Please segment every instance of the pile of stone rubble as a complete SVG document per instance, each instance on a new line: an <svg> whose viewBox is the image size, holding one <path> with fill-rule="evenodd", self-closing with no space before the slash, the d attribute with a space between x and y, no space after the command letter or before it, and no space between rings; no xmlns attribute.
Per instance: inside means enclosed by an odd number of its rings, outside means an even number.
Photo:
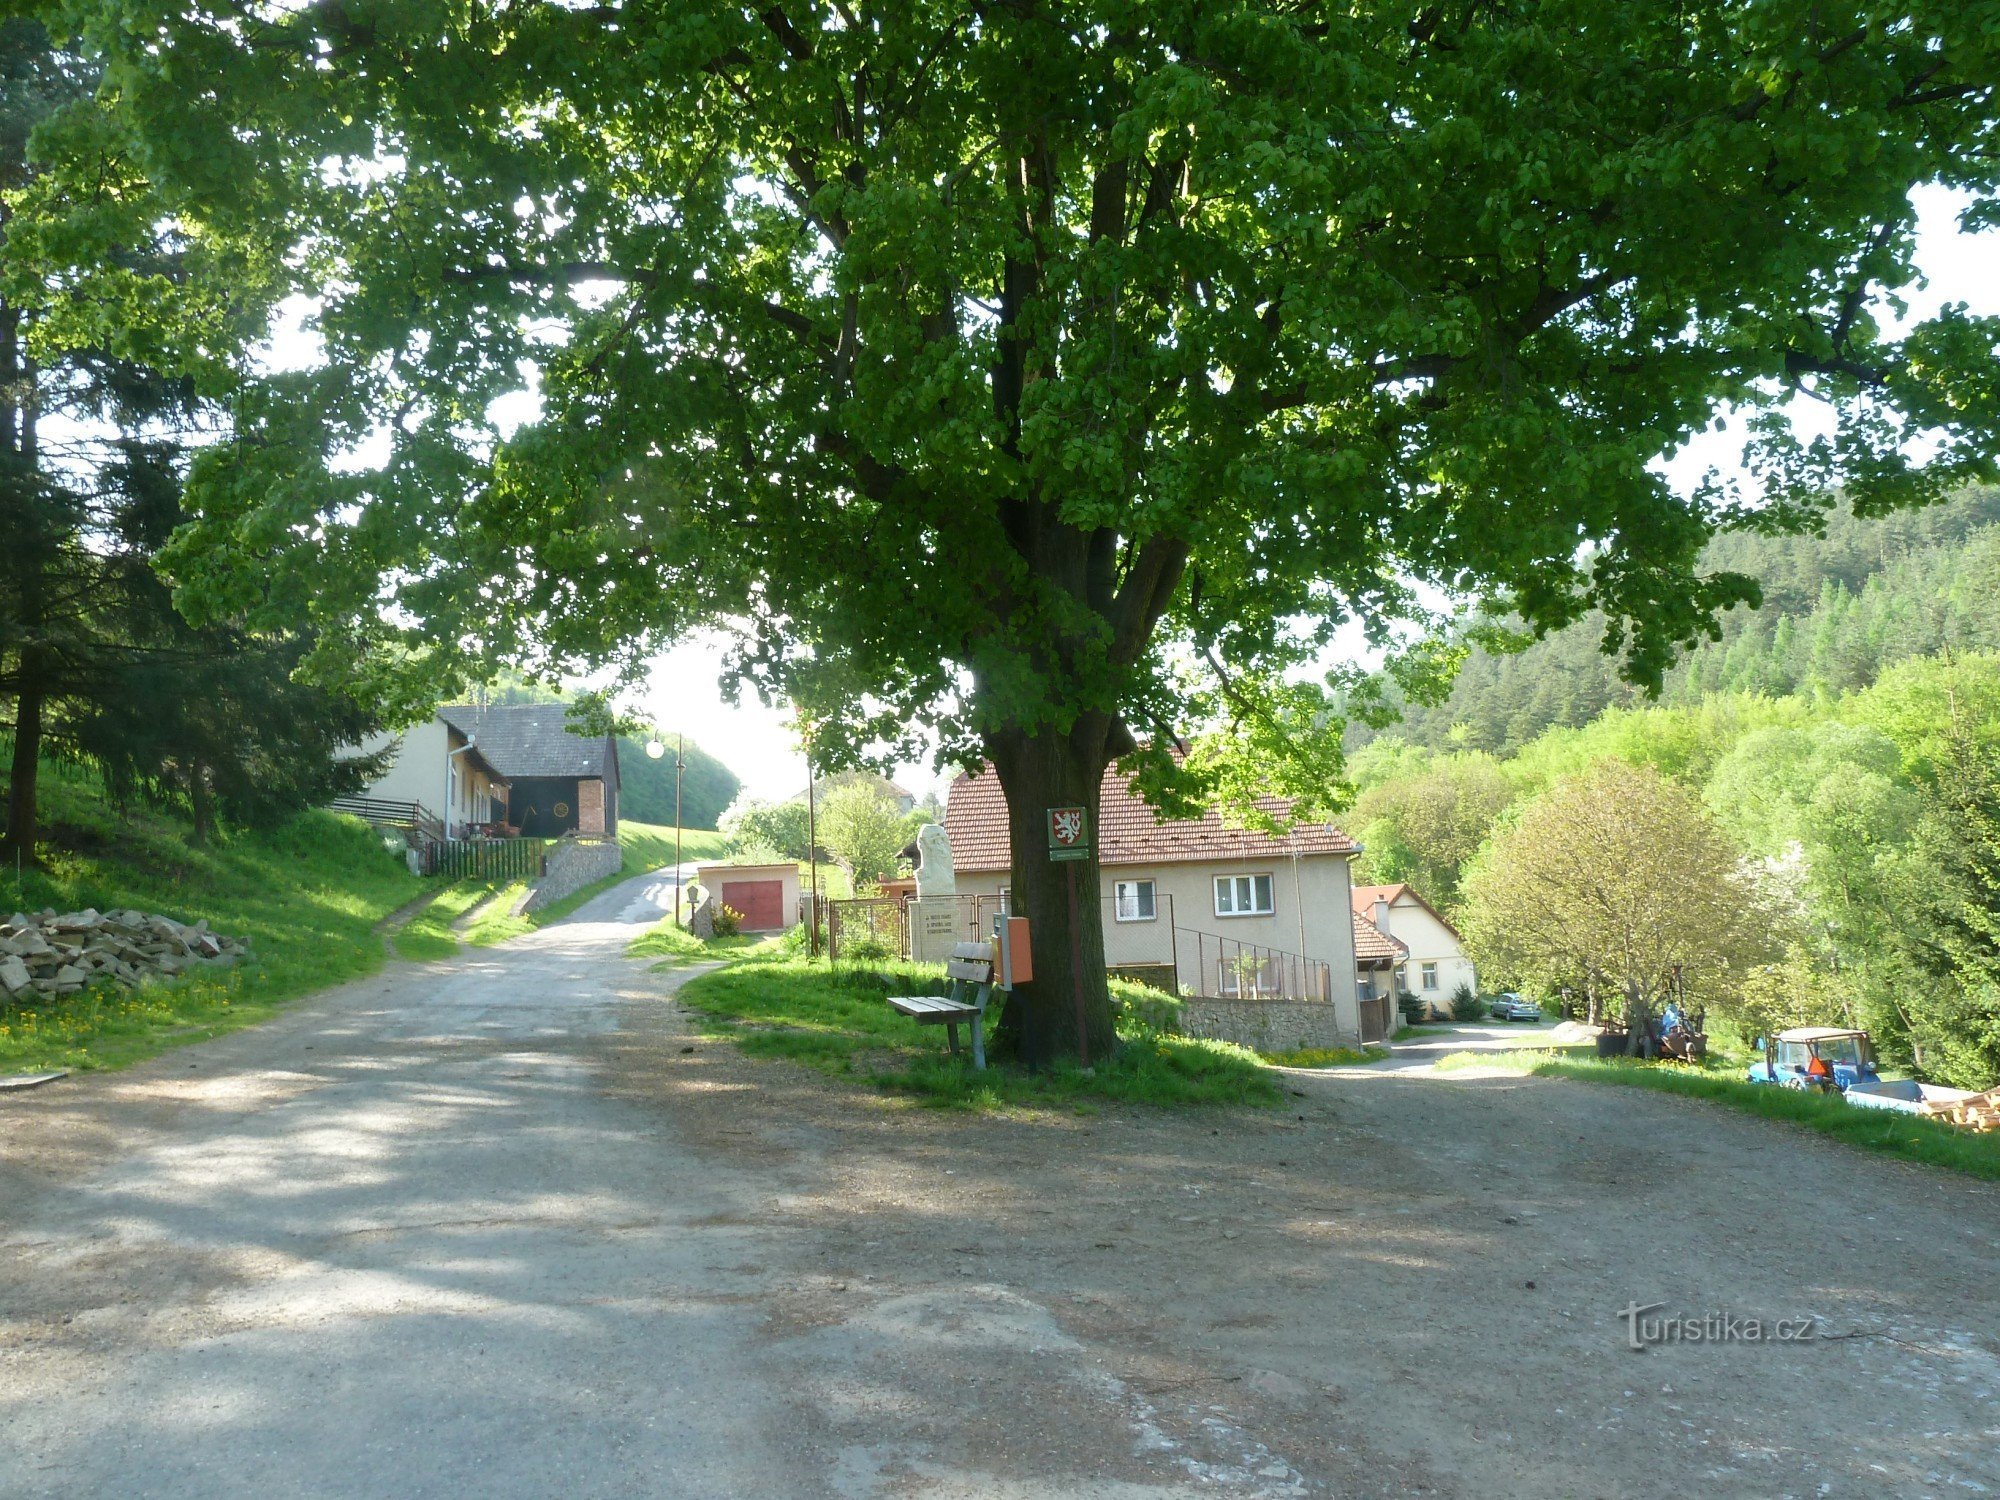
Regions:
<svg viewBox="0 0 2000 1500"><path fill-rule="evenodd" d="M69 996L102 979L133 987L155 977L172 977L199 967L223 967L241 958L247 950L240 941L210 932L205 920L190 925L131 909L100 913L94 908L66 914L47 909L35 915L16 913L0 926L0 998L25 999Z"/></svg>

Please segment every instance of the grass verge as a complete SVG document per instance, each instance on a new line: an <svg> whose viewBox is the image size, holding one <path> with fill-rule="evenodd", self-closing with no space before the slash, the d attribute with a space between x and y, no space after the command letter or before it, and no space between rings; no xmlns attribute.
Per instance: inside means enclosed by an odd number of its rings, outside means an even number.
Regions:
<svg viewBox="0 0 2000 1500"><path fill-rule="evenodd" d="M1387 1049L1373 1046L1358 1049L1341 1046L1330 1048L1302 1048L1280 1053L1264 1054L1266 1061L1279 1066L1309 1069L1364 1065L1380 1061L1391 1055Z"/></svg>
<svg viewBox="0 0 2000 1500"><path fill-rule="evenodd" d="M1254 1053L1240 1047L1165 1034L1132 1020L1122 1024L1118 1055L1087 1073L1071 1064L1032 1073L997 1062L981 1073L947 1054L941 1026L920 1026L890 1009L884 998L893 984L900 993L941 993L945 987L939 969L896 962L866 971L829 970L824 962L755 953L744 960L687 982L676 997L698 1016L705 1035L732 1041L751 1056L781 1058L913 1097L937 1107L971 1108L1113 1100L1159 1104L1269 1105L1281 1097L1276 1082Z"/></svg>
<svg viewBox="0 0 2000 1500"><path fill-rule="evenodd" d="M505 888L493 905L460 934L472 946L488 946L539 928L566 917L599 894L626 879L674 864L676 831L670 826L652 825L625 820L619 823L621 870L545 908L516 917L511 910L527 889L527 882L516 882ZM680 852L684 862L716 858L724 852L723 835L713 830L682 829Z"/></svg>
<svg viewBox="0 0 2000 1500"><path fill-rule="evenodd" d="M1581 1050L1520 1050L1508 1052L1456 1053L1440 1060L1436 1067L1445 1071L1490 1067L1537 1076L1647 1089L1707 1100L1768 1119L1804 1127L1854 1147L1992 1180L2000 1180L2000 1132L1974 1133L1922 1117L1850 1105L1838 1096L1816 1094L1722 1076L1718 1068L1734 1064L1713 1062L1708 1069L1624 1059L1599 1059Z"/></svg>
<svg viewBox="0 0 2000 1500"><path fill-rule="evenodd" d="M485 880L447 887L431 903L416 914L393 935L392 943L400 957L416 961L429 961L454 956L459 950L459 937L452 929L455 922L496 890L497 882Z"/></svg>
<svg viewBox="0 0 2000 1500"><path fill-rule="evenodd" d="M385 958L374 924L422 891L422 883L385 851L379 838L356 820L311 811L274 830L237 833L199 847L190 843L185 822L148 809L115 810L93 780L72 767L43 766L44 868L0 877L0 904L11 910L132 907L189 921L205 917L216 930L246 939L253 956L236 968L132 990L100 989L67 999L0 1005L0 1072L116 1067L257 1021L290 998L373 971Z"/></svg>

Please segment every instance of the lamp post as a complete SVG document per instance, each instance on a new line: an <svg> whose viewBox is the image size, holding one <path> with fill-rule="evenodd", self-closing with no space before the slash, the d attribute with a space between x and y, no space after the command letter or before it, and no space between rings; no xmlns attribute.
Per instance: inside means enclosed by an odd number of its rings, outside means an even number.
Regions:
<svg viewBox="0 0 2000 1500"><path fill-rule="evenodd" d="M805 754L808 777L808 831L810 886L810 915L808 945L809 957L817 957L818 943L819 889L817 875L816 798L814 773L809 740L805 744Z"/></svg>
<svg viewBox="0 0 2000 1500"><path fill-rule="evenodd" d="M677 735L676 760L676 806L675 919L677 928L682 925L682 891L684 883L682 871L682 780L685 768L684 752L685 736L683 731Z"/></svg>
<svg viewBox="0 0 2000 1500"><path fill-rule="evenodd" d="M681 887L682 836L681 791L681 780L684 769L684 732L679 735L676 753L676 839L675 843L676 853L674 874L675 892L675 920L677 928L681 923L682 910ZM655 736L646 744L645 751L649 758L656 760L664 757L666 746Z"/></svg>

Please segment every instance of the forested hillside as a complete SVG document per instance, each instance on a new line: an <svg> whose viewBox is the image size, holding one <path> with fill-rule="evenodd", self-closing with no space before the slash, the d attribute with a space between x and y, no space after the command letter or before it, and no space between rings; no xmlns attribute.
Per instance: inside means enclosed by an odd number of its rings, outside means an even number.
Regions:
<svg viewBox="0 0 2000 1500"><path fill-rule="evenodd" d="M1765 594L1761 609L1738 608L1724 617L1722 638L1693 651L1669 674L1659 702L1686 705L1718 691L1800 696L1817 700L1867 687L1898 661L1947 649L1979 651L2000 648L2000 489L1988 488L1928 510L1863 521L1843 509L1830 514L1823 537L1725 535L1710 544L1707 568L1740 572L1760 580ZM1385 732L1417 745L1515 752L1549 727L1581 727L1609 708L1637 706L1649 700L1619 678L1616 660L1601 653L1603 620L1595 615L1514 655L1474 649L1446 702L1436 707L1407 706L1402 724L1383 732L1356 726L1352 742L1359 746Z"/></svg>

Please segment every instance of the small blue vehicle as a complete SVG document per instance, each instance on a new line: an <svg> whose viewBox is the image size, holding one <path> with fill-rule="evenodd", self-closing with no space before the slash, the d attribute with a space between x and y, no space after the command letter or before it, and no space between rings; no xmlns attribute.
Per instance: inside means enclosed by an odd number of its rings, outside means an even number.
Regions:
<svg viewBox="0 0 2000 1500"><path fill-rule="evenodd" d="M1747 1080L1756 1083L1774 1083L1793 1088L1845 1093L1857 1084L1874 1084L1880 1081L1866 1031L1825 1027L1803 1027L1786 1030L1773 1039L1758 1039L1765 1058L1748 1069Z"/></svg>

